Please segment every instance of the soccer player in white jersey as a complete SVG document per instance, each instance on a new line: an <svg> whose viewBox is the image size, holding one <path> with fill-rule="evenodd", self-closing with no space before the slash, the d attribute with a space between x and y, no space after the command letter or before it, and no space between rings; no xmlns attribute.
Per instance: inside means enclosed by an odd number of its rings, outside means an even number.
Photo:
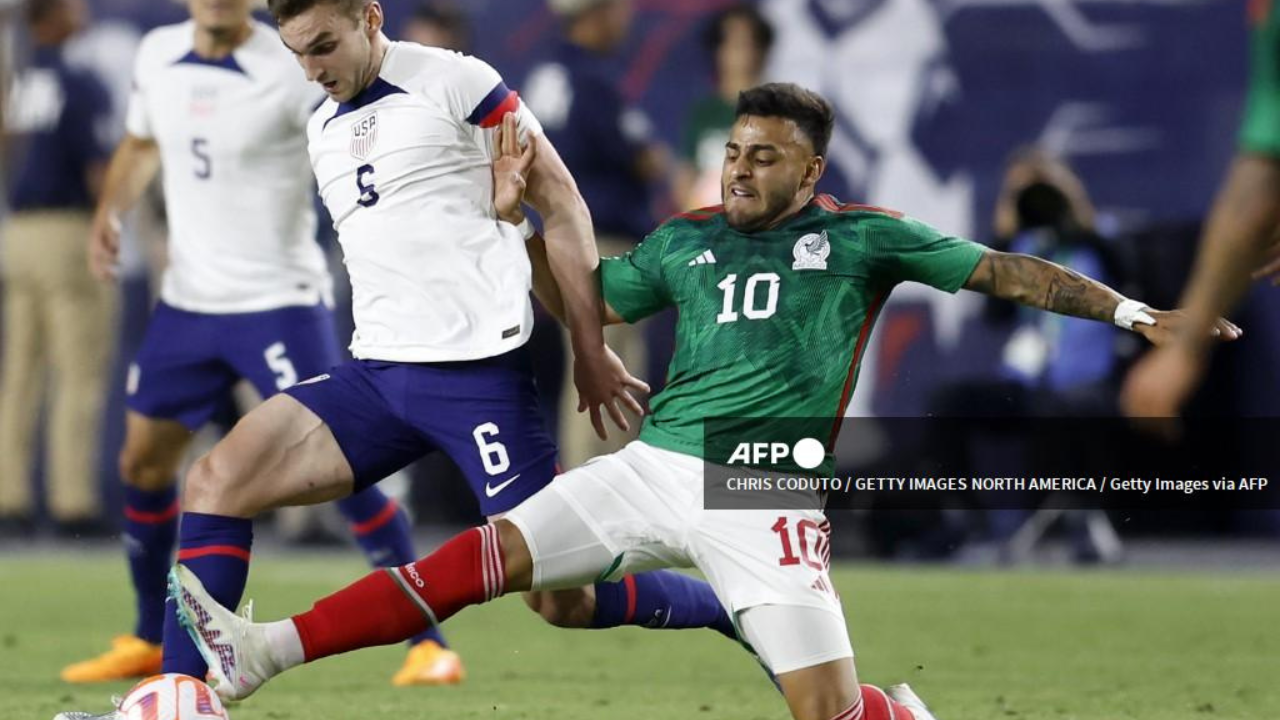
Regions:
<svg viewBox="0 0 1280 720"><path fill-rule="evenodd" d="M315 241L316 222L306 149L305 123L324 94L301 76L275 30L251 18L251 0L190 0L191 20L149 32L138 51L126 135L114 155L90 243L90 262L99 277L112 277L118 245L117 222L161 167L170 228L169 257L161 297L129 375L127 437L118 461L125 484L125 544L138 606L134 633L117 638L108 652L65 668L61 676L69 682L95 682L156 674L162 667L161 643L186 650L187 671L201 676L200 659L177 624L165 625L165 581L178 528L177 469L193 432L205 424L234 383L245 378L265 397L341 362L330 309L331 281L322 251ZM339 503L360 544L375 565L399 565L414 559L409 520L378 488L370 488ZM439 635L417 636L396 684L431 684L461 681L464 668ZM195 513L183 519L186 536L178 558L202 554L205 563L244 565L248 556L216 528L201 530L203 519Z"/></svg>
<svg viewBox="0 0 1280 720"><path fill-rule="evenodd" d="M910 280L953 293L962 288L1047 311L1116 323L1157 344L1169 342L1185 321L1183 313L1154 310L1082 275L1032 256L994 252L886 209L844 204L813 191L823 173L835 115L828 101L794 84L766 84L741 93L722 168L722 205L680 214L657 228L632 252L602 261L601 279L607 322L633 321L673 305L681 312L668 385L656 398L638 441L568 472L503 518L455 536L432 555L402 569L377 571L316 602L311 610L274 623L251 623L210 597L181 563L172 574L181 617L197 631L222 698L243 698L291 667L356 649L387 643L508 590L548 589L640 568L694 565L710 579L763 663L773 671L795 720L935 720L910 687L860 685L841 604L829 577L828 525L818 496L739 496L737 509L717 508L709 489L759 472L725 465L749 437L814 445L813 462L797 457L774 462L775 476L834 473L833 446L877 312L894 287ZM517 149L514 121L504 120L495 175L495 204L502 218L521 223L519 169L535 148ZM547 273L538 272L539 295L554 313L561 307ZM1224 341L1239 338L1239 328L1219 318L1212 333ZM545 268L536 237L529 246L536 267Z"/></svg>
<svg viewBox="0 0 1280 720"><path fill-rule="evenodd" d="M588 211L567 170L527 109L490 66L473 57L386 39L381 6L373 0L273 0L269 5L281 24L281 39L295 54L306 75L329 94L308 124L309 152L322 197L338 231L353 289L355 332L351 347L356 359L288 388L251 411L186 477L179 557L223 606L236 606L242 594L251 542L250 518L267 508L344 498L434 449L447 452L466 476L485 516L499 517L550 483L556 472L556 449L543 424L525 343L531 330L531 270L522 235L533 233L499 221L493 203L494 129L506 113L517 116L523 140L538 147L528 175L527 201L542 214L549 267L562 291L565 321L570 330L580 408L588 411L599 435L605 435L602 407L623 430L628 424L622 408L642 413L630 391L648 391L605 346L599 321L602 306L595 274L598 264ZM708 584L668 570L575 589L528 594L525 599L546 619L561 626L598 627L632 624L661 628L708 627L734 637L733 625ZM164 671L204 677L206 665L188 654L194 645L165 638ZM489 593L501 594L497 537L486 535L482 554ZM266 119L235 128L246 133L281 122ZM245 182L240 193L257 197L256 186Z"/></svg>

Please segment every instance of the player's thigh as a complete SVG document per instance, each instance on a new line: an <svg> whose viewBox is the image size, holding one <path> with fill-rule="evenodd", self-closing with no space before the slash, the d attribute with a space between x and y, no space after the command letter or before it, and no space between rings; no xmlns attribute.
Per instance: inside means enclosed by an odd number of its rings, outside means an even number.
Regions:
<svg viewBox="0 0 1280 720"><path fill-rule="evenodd" d="M691 534L690 543L696 566L702 571L731 615L737 618L743 613L758 606L771 606L815 608L839 622L839 631L832 639L840 653L852 654L843 623L843 612L829 575L829 525L821 510L711 510L703 512ZM772 668L776 674L793 668Z"/></svg>
<svg viewBox="0 0 1280 720"><path fill-rule="evenodd" d="M555 477L557 448L546 427L534 381L527 349L521 348L503 355L478 361L403 367L404 380L397 388L407 421L453 460L466 477L484 516L491 517L507 512L545 487Z"/></svg>
<svg viewBox="0 0 1280 720"><path fill-rule="evenodd" d="M360 492L435 449L416 429L403 420L401 413L388 398L395 398L397 389L405 382L405 364L371 361L349 361L333 368L329 372L310 378L288 388L284 393L298 401L325 425L350 470L353 481L352 492Z"/></svg>
<svg viewBox="0 0 1280 720"><path fill-rule="evenodd" d="M176 420L149 417L128 409L126 413L126 427L125 440L119 455L119 470L125 484L145 490L154 491L164 489L175 483L177 474L183 457L191 441L192 433L189 428Z"/></svg>
<svg viewBox="0 0 1280 720"><path fill-rule="evenodd" d="M237 316L227 329L229 337L222 345L223 359L242 377L250 381L262 398L266 398L297 383L327 372L341 362L332 313L325 305L289 307Z"/></svg>
<svg viewBox="0 0 1280 720"><path fill-rule="evenodd" d="M184 510L250 518L262 511L282 506L324 502L351 494L353 484L352 470L328 426L313 412L293 397L279 393L261 404L239 421L230 433L192 467L185 488Z"/></svg>
<svg viewBox="0 0 1280 720"><path fill-rule="evenodd" d="M849 681L856 680L852 668L853 653L843 613L838 605L825 607L801 605L765 604L752 606L736 613L735 621L745 643L773 673L781 679L791 674L839 661L849 660Z"/></svg>
<svg viewBox="0 0 1280 720"><path fill-rule="evenodd" d="M218 330L221 316L183 311L160 302L156 307L150 319L141 345L129 369L126 383L126 407L137 414L150 418L176 421L194 432L205 425L217 409L219 402L234 385L237 378L231 368L222 362L218 348Z"/></svg>
<svg viewBox="0 0 1280 720"><path fill-rule="evenodd" d="M598 457L557 477L553 483L504 516L519 529L525 541L532 564L532 590L568 589L599 581L617 579L629 573L691 564L683 549L679 497L666 496L649 483L635 457L634 444L614 454Z"/></svg>

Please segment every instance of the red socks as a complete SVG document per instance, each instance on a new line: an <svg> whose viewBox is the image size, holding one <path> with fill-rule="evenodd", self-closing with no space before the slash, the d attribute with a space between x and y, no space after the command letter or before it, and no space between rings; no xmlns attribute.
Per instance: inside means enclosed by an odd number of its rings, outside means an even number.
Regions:
<svg viewBox="0 0 1280 720"><path fill-rule="evenodd" d="M861 687L861 696L848 708L835 716L832 720L915 720L914 716L909 709L888 697L880 688L864 683Z"/></svg>
<svg viewBox="0 0 1280 720"><path fill-rule="evenodd" d="M502 594L505 582L505 568L496 528L492 524L468 530L454 537L431 555L408 565L380 570L317 602L310 611L293 617L308 662L324 657L366 647L397 643L440 623L468 606L492 600Z"/></svg>

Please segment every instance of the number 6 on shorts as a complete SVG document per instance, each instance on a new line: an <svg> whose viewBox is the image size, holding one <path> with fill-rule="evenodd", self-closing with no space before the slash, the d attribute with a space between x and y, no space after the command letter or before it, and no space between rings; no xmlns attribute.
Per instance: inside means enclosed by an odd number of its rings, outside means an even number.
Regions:
<svg viewBox="0 0 1280 720"><path fill-rule="evenodd" d="M510 463L506 448L502 443L492 439L500 433L497 425L491 422L486 422L475 427L472 434L479 450L481 460L486 472L491 475L496 475L504 472L509 469Z"/></svg>

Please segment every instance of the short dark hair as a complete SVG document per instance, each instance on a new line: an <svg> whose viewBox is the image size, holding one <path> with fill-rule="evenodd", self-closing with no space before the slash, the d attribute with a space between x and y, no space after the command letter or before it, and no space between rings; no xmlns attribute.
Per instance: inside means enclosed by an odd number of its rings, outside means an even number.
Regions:
<svg viewBox="0 0 1280 720"><path fill-rule="evenodd" d="M776 117L792 120L811 141L816 155L825 156L833 130L835 117L833 108L827 100L817 93L792 83L768 83L740 92L734 117L739 118L747 115L761 117Z"/></svg>
<svg viewBox="0 0 1280 720"><path fill-rule="evenodd" d="M775 32L772 25L754 4L744 2L726 8L712 16L703 34L704 48L713 56L724 41L726 33L725 27L731 19L742 18L751 25L753 40L762 55L768 53L774 42Z"/></svg>
<svg viewBox="0 0 1280 720"><path fill-rule="evenodd" d="M268 0L268 9L278 24L282 23L299 15L315 6L326 4L337 5L342 12L353 17L359 17L360 13L372 0Z"/></svg>

